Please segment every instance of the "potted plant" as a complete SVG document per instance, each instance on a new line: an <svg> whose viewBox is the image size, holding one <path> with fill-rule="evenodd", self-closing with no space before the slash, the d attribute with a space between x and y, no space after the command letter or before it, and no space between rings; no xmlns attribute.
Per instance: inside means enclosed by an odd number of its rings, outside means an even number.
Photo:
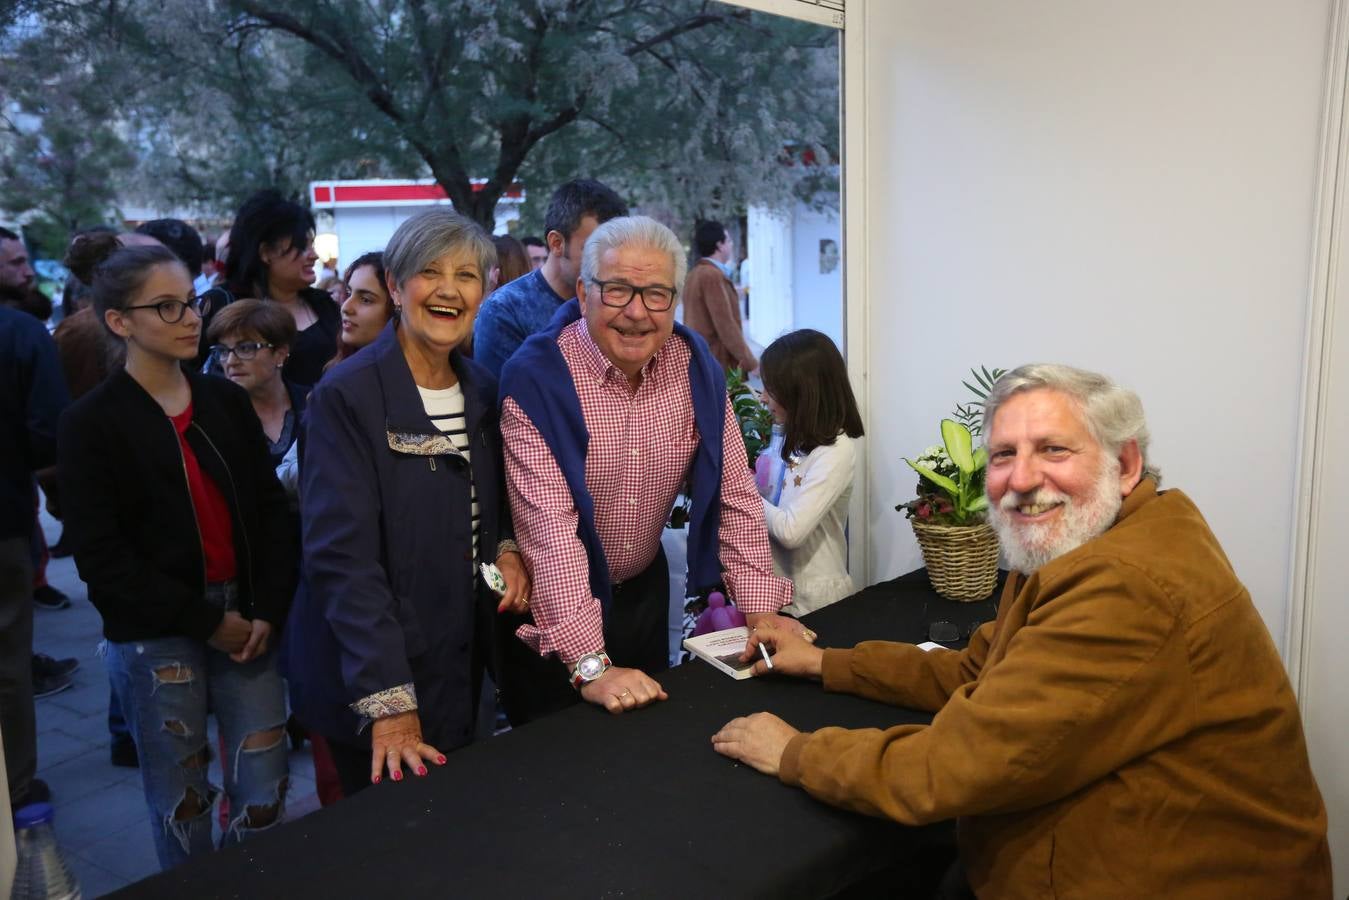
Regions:
<svg viewBox="0 0 1349 900"><path fill-rule="evenodd" d="M950 599L969 601L984 599L994 591L997 579L998 544L995 532L986 520L987 501L984 488L988 456L986 448L974 449L971 425L950 419L941 420L942 445L930 447L914 460L904 459L919 475L915 499L895 507L906 515L915 532L932 585L939 594ZM979 398L970 404L956 406L958 417L972 424L982 411L983 400L1002 370L974 372L984 392L966 384Z"/></svg>
<svg viewBox="0 0 1349 900"><path fill-rule="evenodd" d="M732 369L727 376L727 388L728 396L739 423L750 469L754 469L758 456L768 445L771 439L773 422L771 414L759 395L749 384L747 375L741 369Z"/></svg>

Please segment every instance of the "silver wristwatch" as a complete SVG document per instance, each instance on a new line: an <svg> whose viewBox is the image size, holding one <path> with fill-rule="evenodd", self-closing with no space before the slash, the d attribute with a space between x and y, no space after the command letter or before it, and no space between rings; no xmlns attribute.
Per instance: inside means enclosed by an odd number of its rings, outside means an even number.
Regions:
<svg viewBox="0 0 1349 900"><path fill-rule="evenodd" d="M578 690L585 684L595 681L605 673L612 665L610 659L603 650L582 655L576 662L573 668L571 678L572 686Z"/></svg>

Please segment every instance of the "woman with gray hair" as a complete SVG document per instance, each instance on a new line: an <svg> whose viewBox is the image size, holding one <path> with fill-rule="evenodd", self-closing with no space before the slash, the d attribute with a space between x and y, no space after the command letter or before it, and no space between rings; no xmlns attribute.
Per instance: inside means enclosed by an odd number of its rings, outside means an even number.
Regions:
<svg viewBox="0 0 1349 900"><path fill-rule="evenodd" d="M304 724L328 738L345 795L383 779L402 780L404 765L417 775L472 739L485 662L490 658L496 612L526 610L530 583L513 536L504 488L494 379L460 351L470 334L496 254L489 237L478 225L447 209L432 209L403 222L385 249L386 281L396 314L372 345L327 374L311 395L300 491L304 538L304 582L288 629L289 673L295 714ZM499 602L492 591L499 574L505 585Z"/></svg>

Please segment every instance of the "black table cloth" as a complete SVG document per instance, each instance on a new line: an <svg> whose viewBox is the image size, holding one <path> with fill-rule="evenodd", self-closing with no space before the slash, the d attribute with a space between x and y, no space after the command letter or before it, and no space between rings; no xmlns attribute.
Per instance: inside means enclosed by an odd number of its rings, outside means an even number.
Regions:
<svg viewBox="0 0 1349 900"><path fill-rule="evenodd" d="M735 681L696 659L658 677L670 699L618 717L590 705L578 706L450 754L446 765L399 783L389 781L231 848L127 887L117 897L187 897L362 896L374 898L467 897L824 897L839 893L885 869L903 871L908 860L919 861L934 846L950 847L950 823L920 830L834 809L712 751L710 736L731 718L759 711L772 711L803 731L825 726L880 727L930 720L929 715L823 691L817 683L772 677ZM945 620L962 628L994 618L994 602L953 603L935 595L921 570L861 592L807 618L823 646L846 647L865 639L926 640L931 623ZM897 894L905 885L886 881Z"/></svg>

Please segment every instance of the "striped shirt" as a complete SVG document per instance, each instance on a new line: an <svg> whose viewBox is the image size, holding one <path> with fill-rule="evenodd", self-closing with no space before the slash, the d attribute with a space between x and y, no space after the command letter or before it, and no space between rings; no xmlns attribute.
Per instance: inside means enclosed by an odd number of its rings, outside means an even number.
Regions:
<svg viewBox="0 0 1349 900"><path fill-rule="evenodd" d="M467 461L471 461L470 442L466 427L464 397L460 384L447 389L433 390L418 386L425 410L432 423L441 433L446 435ZM473 533L473 551L475 560L478 556L480 512L476 492L476 486L472 483L470 467L470 492Z"/></svg>

